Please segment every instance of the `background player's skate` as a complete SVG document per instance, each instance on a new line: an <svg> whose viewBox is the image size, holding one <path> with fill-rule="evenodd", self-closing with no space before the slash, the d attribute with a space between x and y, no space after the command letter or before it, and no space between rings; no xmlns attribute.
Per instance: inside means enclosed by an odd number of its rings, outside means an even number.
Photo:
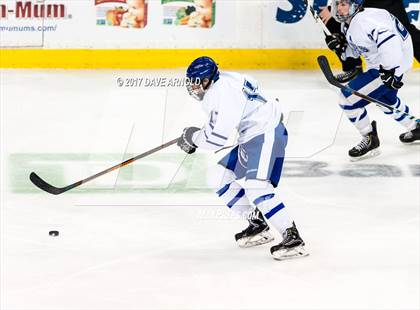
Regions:
<svg viewBox="0 0 420 310"><path fill-rule="evenodd" d="M399 138L401 142L406 143L411 143L420 140L420 122L417 122L416 128L400 135Z"/></svg>
<svg viewBox="0 0 420 310"><path fill-rule="evenodd" d="M379 145L380 147L380 141L377 133L376 122L372 120L371 126L373 130L366 134L358 145L349 150L349 155L352 161L355 161L368 158L370 157L374 157L380 154Z"/></svg>

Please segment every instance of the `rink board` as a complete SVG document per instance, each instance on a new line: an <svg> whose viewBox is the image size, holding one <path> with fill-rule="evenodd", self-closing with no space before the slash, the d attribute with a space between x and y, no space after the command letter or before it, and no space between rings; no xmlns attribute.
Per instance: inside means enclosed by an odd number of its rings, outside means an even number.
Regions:
<svg viewBox="0 0 420 310"><path fill-rule="evenodd" d="M135 49L127 50L104 49L100 50L94 49L1 49L0 53L0 68L44 68L79 69L104 69L108 68L121 69L155 69L186 68L193 59L204 55L214 58L222 69L292 69L301 70L318 69L317 57L321 55L327 55L333 68L337 69L341 68L341 63L332 51L325 49L155 49L139 50ZM420 68L420 64L414 59L413 69Z"/></svg>

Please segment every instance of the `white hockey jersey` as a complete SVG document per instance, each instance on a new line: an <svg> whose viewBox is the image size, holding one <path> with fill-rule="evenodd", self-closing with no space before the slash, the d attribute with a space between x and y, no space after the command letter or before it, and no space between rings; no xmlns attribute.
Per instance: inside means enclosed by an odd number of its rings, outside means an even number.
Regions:
<svg viewBox="0 0 420 310"><path fill-rule="evenodd" d="M202 102L202 107L208 116L208 120L204 127L193 135L193 141L199 148L212 149L219 149L224 146L228 139L235 130L239 133L238 142L239 144L247 142L256 136L263 133L267 130L274 128L279 124L282 114L278 102L269 99L263 96L259 89L256 81L250 77L232 72L221 72L219 78L207 91Z"/></svg>
<svg viewBox="0 0 420 310"><path fill-rule="evenodd" d="M379 65L388 70L395 68L396 70L395 76L400 76L406 72L411 68L413 61L413 47L410 35L403 25L391 14L387 10L372 8L367 8L356 14L351 20L350 25L342 24L342 30L349 44L345 55L353 57L364 56L367 69L379 69Z"/></svg>

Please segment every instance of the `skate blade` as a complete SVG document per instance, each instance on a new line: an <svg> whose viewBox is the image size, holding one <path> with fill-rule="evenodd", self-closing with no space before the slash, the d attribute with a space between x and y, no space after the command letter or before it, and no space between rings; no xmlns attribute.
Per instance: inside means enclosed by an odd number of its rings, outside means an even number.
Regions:
<svg viewBox="0 0 420 310"><path fill-rule="evenodd" d="M247 248L262 245L273 241L274 239L270 232L266 231L265 231L251 237L246 237L238 240L237 242L240 248Z"/></svg>
<svg viewBox="0 0 420 310"><path fill-rule="evenodd" d="M272 254L273 258L280 261L285 260L303 257L305 257L309 255L304 247L305 246L298 246L291 249L286 249L277 251L273 253Z"/></svg>
<svg viewBox="0 0 420 310"><path fill-rule="evenodd" d="M414 140L406 141L402 141L400 140L401 143L405 145L416 144L420 144L420 140Z"/></svg>
<svg viewBox="0 0 420 310"><path fill-rule="evenodd" d="M381 154L381 152L379 148L377 148L370 151L362 156L358 157L350 157L350 161L353 162L355 162L371 158L375 157Z"/></svg>

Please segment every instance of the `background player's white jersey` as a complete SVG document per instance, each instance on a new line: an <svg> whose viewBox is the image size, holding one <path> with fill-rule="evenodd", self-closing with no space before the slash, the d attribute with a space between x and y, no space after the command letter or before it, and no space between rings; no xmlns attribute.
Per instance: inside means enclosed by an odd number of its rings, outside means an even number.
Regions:
<svg viewBox="0 0 420 310"><path fill-rule="evenodd" d="M385 10L373 8L365 8L364 10L356 14L351 21L349 26L343 24L343 31L349 44L346 52L347 56L356 56L363 55L366 62L367 69L379 69L380 64L386 69L391 69L396 68L396 76L400 76L411 68L413 61L413 49L411 37L408 32L400 22L391 14Z"/></svg>
<svg viewBox="0 0 420 310"><path fill-rule="evenodd" d="M274 128L279 124L282 114L278 103L263 96L259 90L257 82L253 78L238 73L230 72L221 72L219 78L207 91L202 102L202 106L208 117L207 124L198 132L194 134L193 139L194 143L200 148L213 149L217 149L223 147L231 134L236 128L239 134L238 143L244 143L256 136L265 132L266 130Z"/></svg>

